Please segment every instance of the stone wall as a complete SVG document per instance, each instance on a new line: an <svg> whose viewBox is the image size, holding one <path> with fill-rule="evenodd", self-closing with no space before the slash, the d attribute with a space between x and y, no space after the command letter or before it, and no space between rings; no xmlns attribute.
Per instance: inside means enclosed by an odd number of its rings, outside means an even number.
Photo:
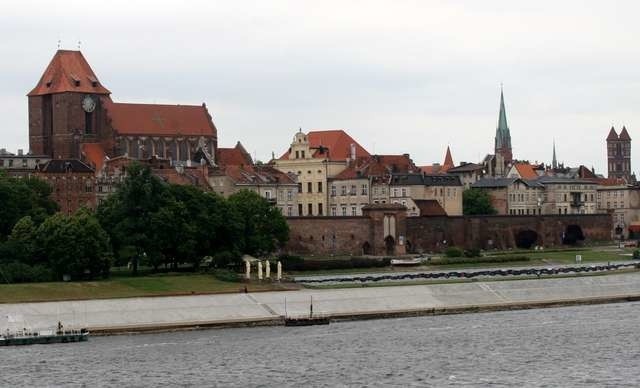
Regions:
<svg viewBox="0 0 640 388"><path fill-rule="evenodd" d="M449 246L488 249L494 248L503 249L538 245L548 247L558 246L573 239L579 243L583 241L611 241L612 218L607 214L577 215L507 216L403 217L403 212L396 209L370 209L361 217L293 217L287 219L291 230L290 240L286 249L289 253L322 255L333 254L348 254L359 255L366 252L373 255L400 254L404 252L414 253L440 251ZM396 214L396 230L393 242L396 247L390 251L388 245L388 236L384 236L383 217Z"/></svg>

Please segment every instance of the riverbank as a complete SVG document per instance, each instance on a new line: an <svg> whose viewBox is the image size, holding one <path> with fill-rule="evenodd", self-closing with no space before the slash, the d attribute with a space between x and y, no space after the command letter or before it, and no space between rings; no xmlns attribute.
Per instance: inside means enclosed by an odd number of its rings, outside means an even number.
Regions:
<svg viewBox="0 0 640 388"><path fill-rule="evenodd" d="M18 317L31 327L38 328L50 327L60 320L67 325L88 327L94 334L108 334L192 329L204 327L227 327L282 324L284 315L308 314L310 301L313 297L314 313L330 316L333 320L369 319L408 316L446 314L535 308L583 304L622 302L640 300L640 273L574 278L505 281L387 287L316 290L305 289L291 292L266 292L243 294L227 294L53 302L9 304L0 304L0 328L9 325L5 317L9 316Z"/></svg>

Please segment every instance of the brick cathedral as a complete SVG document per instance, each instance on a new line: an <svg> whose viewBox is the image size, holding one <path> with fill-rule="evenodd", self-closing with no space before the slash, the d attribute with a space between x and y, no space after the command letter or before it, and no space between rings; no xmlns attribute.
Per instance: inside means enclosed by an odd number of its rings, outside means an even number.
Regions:
<svg viewBox="0 0 640 388"><path fill-rule="evenodd" d="M28 95L29 125L29 144L31 154L45 156L53 160L64 159L80 159L98 171L105 161L120 156L138 159L156 157L170 160L172 165L188 165L197 157L202 157L202 150L210 163L214 164L217 147L217 130L205 105L175 105L141 104L114 102L111 97L111 93L100 81L80 51L58 50L35 87Z"/></svg>

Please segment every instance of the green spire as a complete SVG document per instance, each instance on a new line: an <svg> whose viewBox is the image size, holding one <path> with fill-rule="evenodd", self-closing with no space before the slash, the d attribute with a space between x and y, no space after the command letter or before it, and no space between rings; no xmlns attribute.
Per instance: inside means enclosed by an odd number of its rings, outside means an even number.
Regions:
<svg viewBox="0 0 640 388"><path fill-rule="evenodd" d="M501 84L500 108L499 115L498 126L496 130L495 145L496 150L501 149L511 149L511 144L510 131L507 123L503 92Z"/></svg>
<svg viewBox="0 0 640 388"><path fill-rule="evenodd" d="M504 132L508 132L509 130L506 117L506 113L504 101L502 86L501 87L500 108L498 126L498 130Z"/></svg>

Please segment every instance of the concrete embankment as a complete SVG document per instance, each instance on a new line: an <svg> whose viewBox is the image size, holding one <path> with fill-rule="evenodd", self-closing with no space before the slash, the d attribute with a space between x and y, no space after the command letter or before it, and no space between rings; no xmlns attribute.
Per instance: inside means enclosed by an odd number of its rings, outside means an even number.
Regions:
<svg viewBox="0 0 640 388"><path fill-rule="evenodd" d="M315 290L303 290L292 292L270 292L243 294L201 295L191 296L31 303L0 305L0 328L18 325L6 321L6 316L19 317L32 328L51 327L60 320L68 326L86 326L95 334L107 334L191 329L201 327L229 327L282 324L285 313L289 315L300 315L308 313L310 301L313 296L314 312L331 316L334 320L363 319L476 312L561 306L579 304L608 303L640 300L640 272L613 275L571 278L550 278L546 279L405 286Z"/></svg>

